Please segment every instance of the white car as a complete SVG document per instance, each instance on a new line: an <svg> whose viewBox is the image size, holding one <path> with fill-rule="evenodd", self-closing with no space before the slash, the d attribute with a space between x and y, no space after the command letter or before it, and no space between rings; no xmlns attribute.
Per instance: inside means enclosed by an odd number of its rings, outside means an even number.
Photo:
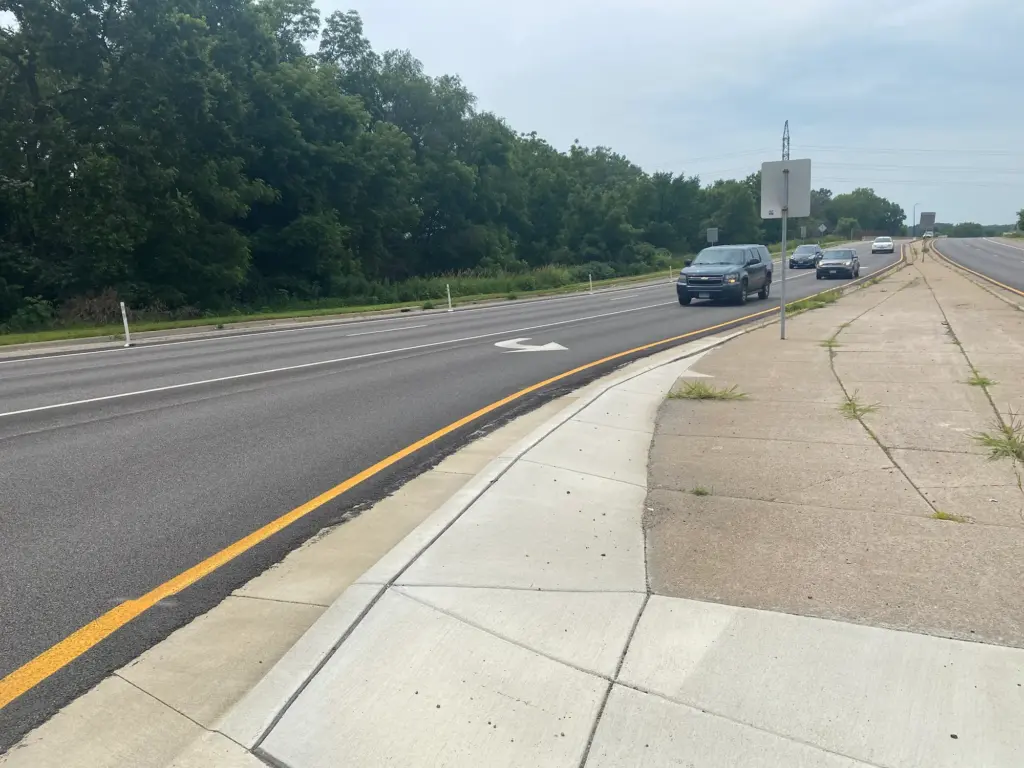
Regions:
<svg viewBox="0 0 1024 768"><path fill-rule="evenodd" d="M871 251L872 254L879 253L894 253L895 248L894 243L891 237L878 237L872 242Z"/></svg>
<svg viewBox="0 0 1024 768"><path fill-rule="evenodd" d="M935 233L931 230L929 230L924 232L923 237L926 238L933 238Z"/></svg>

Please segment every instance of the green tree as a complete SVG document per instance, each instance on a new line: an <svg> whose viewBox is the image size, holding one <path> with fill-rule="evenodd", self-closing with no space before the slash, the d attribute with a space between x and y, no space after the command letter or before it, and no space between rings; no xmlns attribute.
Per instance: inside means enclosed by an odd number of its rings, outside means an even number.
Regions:
<svg viewBox="0 0 1024 768"><path fill-rule="evenodd" d="M953 226L949 234L950 237L959 238L975 238L985 236L985 228L980 224L973 222L962 222Z"/></svg>

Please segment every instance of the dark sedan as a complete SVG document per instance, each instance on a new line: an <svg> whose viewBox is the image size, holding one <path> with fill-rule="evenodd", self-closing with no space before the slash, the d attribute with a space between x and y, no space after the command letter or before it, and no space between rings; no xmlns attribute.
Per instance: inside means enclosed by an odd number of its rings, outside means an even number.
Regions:
<svg viewBox="0 0 1024 768"><path fill-rule="evenodd" d="M859 257L855 249L831 249L824 252L816 268L816 279L823 279L833 277L840 277L855 278L860 276L860 266Z"/></svg>
<svg viewBox="0 0 1024 768"><path fill-rule="evenodd" d="M793 269L806 268L812 268L816 267L822 256L823 252L820 246L815 244L805 244L797 247L790 256L789 261L789 267Z"/></svg>

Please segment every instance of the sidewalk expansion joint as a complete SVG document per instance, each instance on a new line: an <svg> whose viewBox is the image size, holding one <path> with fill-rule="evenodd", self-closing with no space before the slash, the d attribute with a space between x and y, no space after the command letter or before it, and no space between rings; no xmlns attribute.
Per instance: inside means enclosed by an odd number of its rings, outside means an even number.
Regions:
<svg viewBox="0 0 1024 768"><path fill-rule="evenodd" d="M132 681L121 675L118 671L114 671L113 676L155 701L163 707L179 715L205 733L216 734L226 739L240 748L247 751L245 746L239 743L227 735L209 728L180 710L164 701L154 694Z"/></svg>
<svg viewBox="0 0 1024 768"><path fill-rule="evenodd" d="M408 593L401 587L394 587L391 592L402 597L439 613L490 636L547 659L558 664L575 670L582 673L612 683L612 678L594 671L586 669L527 645L489 629L467 619ZM640 616L638 612L637 622ZM646 605L646 598L643 604Z"/></svg>
<svg viewBox="0 0 1024 768"><path fill-rule="evenodd" d="M229 597L248 600L289 605L295 605L315 607L328 608L328 604L313 602L294 600L287 600L240 593L236 591L231 593Z"/></svg>
<svg viewBox="0 0 1024 768"><path fill-rule="evenodd" d="M892 768L885 765L871 762L863 757L857 757L825 747L751 723L736 718L701 706L693 703L677 699L662 693L648 689L640 685L618 681L615 684L669 703L695 711L713 718L720 719L738 726L760 732L784 741L801 745L817 751L848 760L852 760L869 768Z"/></svg>
<svg viewBox="0 0 1024 768"><path fill-rule="evenodd" d="M649 602L651 595L649 589L646 595L634 621L622 651L612 678L608 683L589 734L578 768L585 768L599 726L612 691L617 682L629 650L640 622ZM645 551L645 573L646 571L646 555Z"/></svg>
<svg viewBox="0 0 1024 768"><path fill-rule="evenodd" d="M522 458L516 463L521 463L544 467L577 474L586 477L617 483L646 490L647 488L646 484L640 484L617 478L613 478L577 469L572 469L543 462L534 461L529 459Z"/></svg>

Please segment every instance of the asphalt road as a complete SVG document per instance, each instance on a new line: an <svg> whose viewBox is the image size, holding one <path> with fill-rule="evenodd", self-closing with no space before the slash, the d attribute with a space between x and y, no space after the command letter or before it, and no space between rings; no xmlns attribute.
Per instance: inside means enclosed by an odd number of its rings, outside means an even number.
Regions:
<svg viewBox="0 0 1024 768"><path fill-rule="evenodd" d="M669 282L631 289L463 311L71 355L0 362L0 679L108 610L145 593L272 520L428 434L520 389L603 357L674 336L715 326L776 305L782 267L776 265L772 298L742 307L702 304L680 307ZM372 503L473 436L634 358L624 358L553 385L445 438L355 488L179 594L164 601L0 711L0 752L31 726L254 576L320 529L337 522L353 508ZM826 289L811 271L797 271L787 281L788 300ZM534 344L558 343L566 349L512 353L495 343L523 338ZM897 256L873 255L861 244L863 275L892 263Z"/></svg>
<svg viewBox="0 0 1024 768"><path fill-rule="evenodd" d="M933 246L944 256L966 268L991 278L1019 291L1024 291L1024 240L1010 242L996 238L941 238L933 241Z"/></svg>

